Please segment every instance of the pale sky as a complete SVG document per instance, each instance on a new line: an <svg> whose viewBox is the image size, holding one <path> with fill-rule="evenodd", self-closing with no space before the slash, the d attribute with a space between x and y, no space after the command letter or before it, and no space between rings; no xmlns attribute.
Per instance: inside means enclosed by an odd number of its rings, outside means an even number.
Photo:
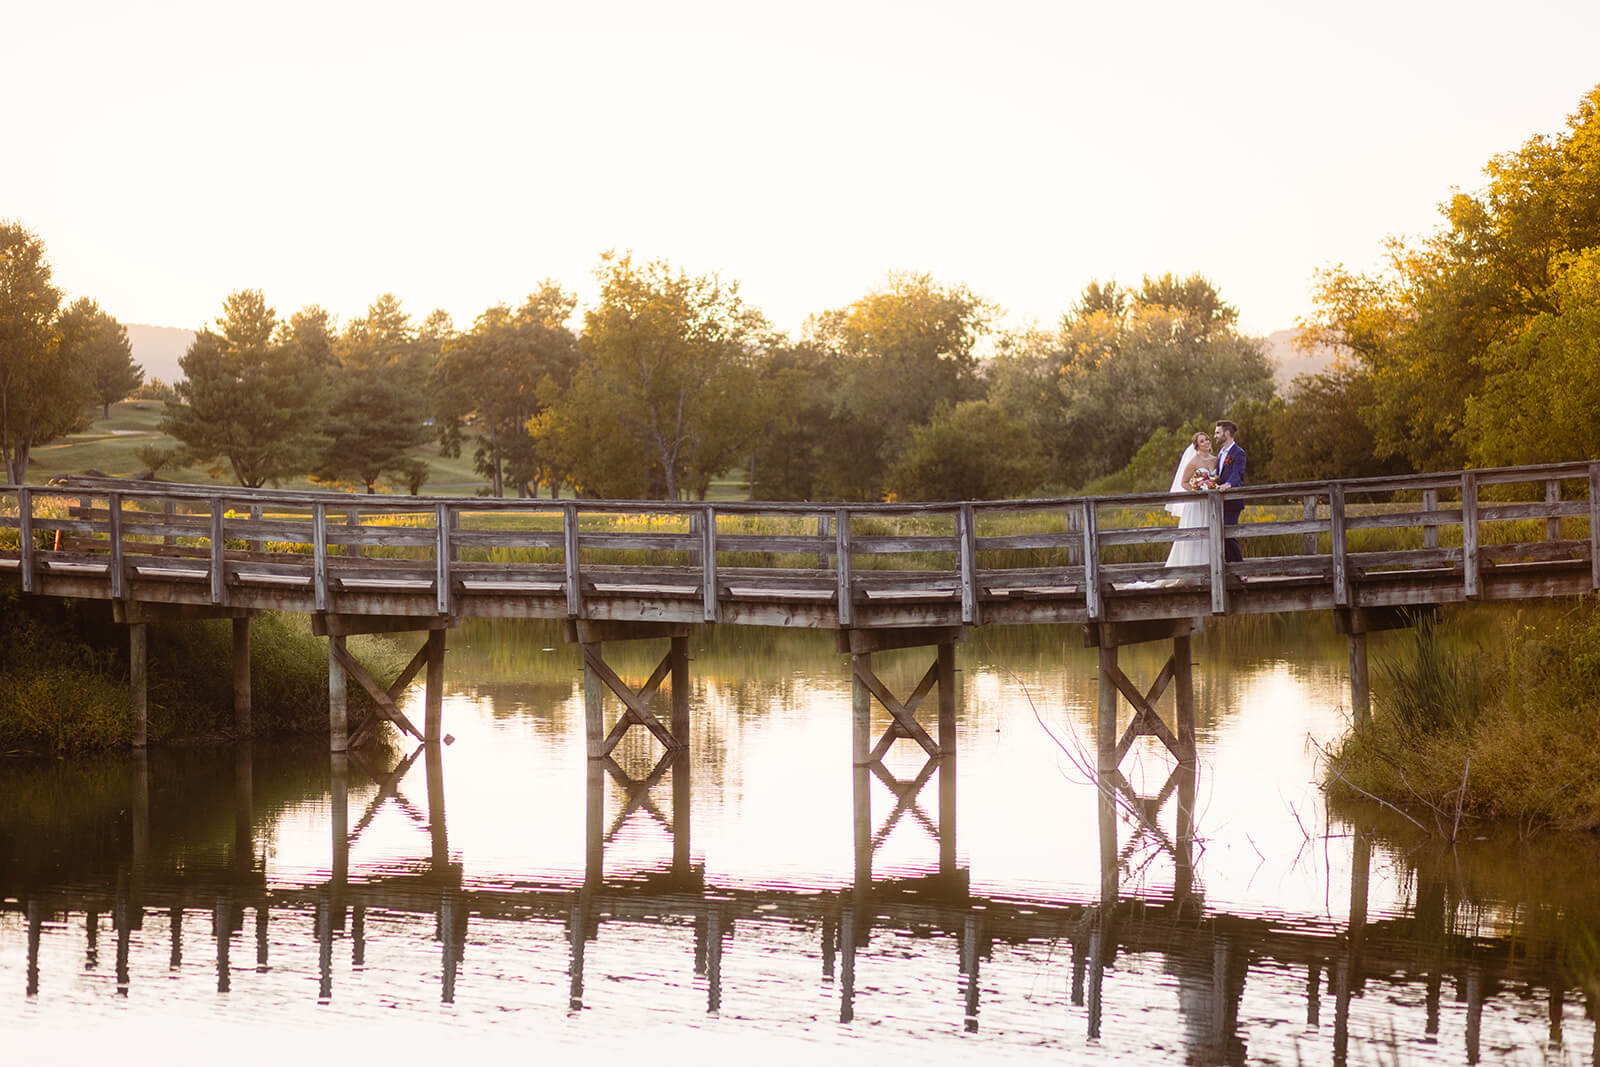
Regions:
<svg viewBox="0 0 1600 1067"><path fill-rule="evenodd" d="M1384 237L1431 232L1451 187L1477 188L1489 157L1556 130L1599 79L1600 4L1590 0L1305 3L1214 0L1210 3L822 2L392 2L0 2L0 91L5 99L0 218L17 218L44 239L58 284L127 322L196 328L213 320L230 290L261 287L282 315L316 302L346 321L389 290L418 318L441 306L464 328L489 304L518 301L547 276L590 300L599 253L612 248L731 280L780 327L796 333L809 313L847 305L902 269L965 285L1004 308L1004 324L1053 323L1091 281L1200 271L1239 309L1245 330L1265 334L1309 313L1313 271L1338 262L1363 270L1380 264Z"/></svg>

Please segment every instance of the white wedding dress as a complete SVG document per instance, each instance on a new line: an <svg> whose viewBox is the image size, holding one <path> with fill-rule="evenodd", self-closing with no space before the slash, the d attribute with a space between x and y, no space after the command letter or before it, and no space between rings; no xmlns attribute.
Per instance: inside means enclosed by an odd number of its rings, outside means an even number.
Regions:
<svg viewBox="0 0 1600 1067"><path fill-rule="evenodd" d="M1175 472L1170 492L1188 492L1189 499L1168 503L1164 508L1179 519L1179 527L1183 529L1199 528L1207 525L1206 518L1205 497L1200 493L1186 490L1182 483L1183 473L1198 452L1192 442L1185 451ZM1166 562L1166 567L1204 566L1208 561L1207 540L1198 538L1174 542Z"/></svg>

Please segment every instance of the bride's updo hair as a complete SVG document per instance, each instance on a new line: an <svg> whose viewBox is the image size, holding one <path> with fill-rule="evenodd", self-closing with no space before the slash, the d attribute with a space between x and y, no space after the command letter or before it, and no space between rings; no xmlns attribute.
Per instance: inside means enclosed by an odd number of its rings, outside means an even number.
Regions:
<svg viewBox="0 0 1600 1067"><path fill-rule="evenodd" d="M1199 431L1194 434L1191 440L1191 444L1198 450L1200 444L1203 439L1209 441L1209 435L1203 431Z"/></svg>

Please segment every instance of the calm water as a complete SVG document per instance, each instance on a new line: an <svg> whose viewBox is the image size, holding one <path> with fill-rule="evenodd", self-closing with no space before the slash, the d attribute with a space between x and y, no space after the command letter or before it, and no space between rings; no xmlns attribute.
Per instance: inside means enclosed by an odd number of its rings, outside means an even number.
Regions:
<svg viewBox="0 0 1600 1067"><path fill-rule="evenodd" d="M1596 1063L1594 1007L1600 1000L1600 851L1591 838L1529 841L1476 832L1453 851L1411 829L1326 810L1316 787L1318 749L1344 730L1345 646L1331 631L1265 625L1196 642L1199 766L1190 778L1149 738L1128 757L1114 870L1101 864L1098 795L1082 769L1092 764L1095 664L1072 630L979 630L961 647L957 764L932 764L906 739L870 774L851 771L849 667L828 636L727 628L694 638L691 751L672 761L638 728L606 765L586 761L579 659L547 626L505 624L452 632L444 724L454 743L430 753L399 747L333 760L320 743L156 752L141 760L0 761L0 1012L9 1063L171 1062L204 1050L237 1064L384 1056L408 1063L494 1053L572 1060L595 1051L713 1062L746 1055L774 1062L1001 1061L1228 1063ZM921 649L874 658L896 693L909 693L933 658ZM606 646L624 678L641 683L665 648ZM1166 657L1153 646L1122 650L1123 669L1146 687Z"/></svg>

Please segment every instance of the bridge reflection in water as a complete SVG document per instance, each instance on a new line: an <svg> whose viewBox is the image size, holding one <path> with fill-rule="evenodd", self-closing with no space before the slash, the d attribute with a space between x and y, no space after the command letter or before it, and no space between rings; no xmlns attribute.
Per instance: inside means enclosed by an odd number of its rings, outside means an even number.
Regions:
<svg viewBox="0 0 1600 1067"><path fill-rule="evenodd" d="M1143 999L1136 968L1117 969L1119 956L1155 960L1176 991L1186 1063L1236 1063L1251 1055L1240 1005L1253 975L1279 983L1290 969L1304 975L1302 1002L1307 1033L1340 1065L1350 1056L1352 1006L1363 996L1392 1010L1421 986L1425 1034L1438 1036L1446 985L1465 1006L1465 1059L1478 1062L1485 1004L1504 996L1522 1013L1543 989L1551 1044L1561 1044L1568 988L1585 980L1555 948L1543 952L1515 937L1468 937L1454 933L1455 893L1445 869L1418 867L1412 915L1371 922L1366 912L1373 839L1360 831L1349 839L1352 867L1348 924L1341 929L1322 918L1240 916L1208 908L1194 871L1196 764L1180 761L1157 793L1141 797L1121 775L1098 794L1103 864L1099 898L1043 900L977 896L955 856L955 758L930 758L912 778L898 778L881 761L854 769L854 872L846 887L827 892L711 885L691 854L690 758L683 750L668 753L639 777L614 759L587 761L584 865L580 883L474 887L450 852L441 748L424 744L385 770L359 755L332 754L327 781L330 836L326 879L297 886L270 873L256 829L254 753L245 743L233 759L232 838L224 860L207 869L152 862L150 769L143 754L129 763L129 846L110 877L75 876L52 885L13 868L0 896L26 927L25 997L46 1002L62 973L41 974L44 936L82 921L82 971L97 972L104 915L115 932L115 994L129 995L134 950L158 947L160 936L137 937L155 913L166 911L168 967L182 969L197 916L208 918L218 994L234 991L236 975L273 971L274 922L300 926L309 915L317 944L317 998L337 998L345 951L355 972L369 965L368 918L432 915L440 1002L456 1001L471 924L561 924L565 937L568 1010L585 1007L587 952L609 928L693 927L692 985L703 986L706 1012L722 1011L726 977L745 992L756 979L748 953L730 976L724 950L742 926L770 953L774 926L811 931L813 974L836 998L839 1022L855 1020L863 988L875 995L902 982L903 954L869 951L878 933L909 934L925 959L945 953L958 996L940 981L927 989L936 1013L972 1033L981 1029L986 996L1016 1001L1011 970L983 979L998 946L1070 945L1070 1017L1040 1018L1040 1030L1061 1030L1081 1010L1081 1033L1096 1042L1118 996ZM626 822L647 818L671 837L670 855L655 871L608 879L605 854ZM415 828L414 855L385 869L351 871L350 850L385 811L397 811ZM881 843L901 824L922 830L931 870L918 876L875 877L872 863ZM486 964L470 980L488 983L479 994L512 1008L527 991L494 987L497 968ZM1170 893L1144 892L1150 870L1171 864ZM235 954L253 919L253 963ZM350 805L352 774L369 797L357 813ZM1333 1001L1332 1033L1322 1029L1327 998ZM19 962L2 950L0 976Z"/></svg>

